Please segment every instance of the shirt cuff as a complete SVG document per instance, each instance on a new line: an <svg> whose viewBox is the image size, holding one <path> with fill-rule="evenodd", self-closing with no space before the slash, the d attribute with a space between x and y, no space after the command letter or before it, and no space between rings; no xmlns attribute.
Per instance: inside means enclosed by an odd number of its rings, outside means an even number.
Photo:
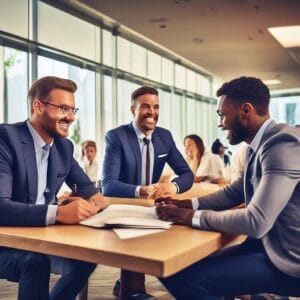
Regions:
<svg viewBox="0 0 300 300"><path fill-rule="evenodd" d="M199 202L197 197L193 197L191 200L192 204L192 208L195 210L197 210L199 207Z"/></svg>
<svg viewBox="0 0 300 300"><path fill-rule="evenodd" d="M46 218L46 225L52 225L56 223L57 206L58 205L48 205L48 208Z"/></svg>
<svg viewBox="0 0 300 300"><path fill-rule="evenodd" d="M201 228L200 223L200 219L202 212L202 210L197 210L199 211L195 211L194 214L193 218L192 219L192 227L197 228Z"/></svg>
<svg viewBox="0 0 300 300"><path fill-rule="evenodd" d="M141 186L137 186L135 192L135 196L136 198L140 198L140 190Z"/></svg>
<svg viewBox="0 0 300 300"><path fill-rule="evenodd" d="M176 194L179 194L180 193L180 189L178 183L174 181L171 182L175 185L176 189Z"/></svg>

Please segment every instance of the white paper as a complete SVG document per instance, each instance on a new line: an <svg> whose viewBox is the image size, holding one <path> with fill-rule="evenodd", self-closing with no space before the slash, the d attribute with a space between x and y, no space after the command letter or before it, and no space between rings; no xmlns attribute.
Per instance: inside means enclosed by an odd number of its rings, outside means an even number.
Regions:
<svg viewBox="0 0 300 300"><path fill-rule="evenodd" d="M170 228L172 222L163 221L158 219L155 211L155 207L147 207L134 205L122 204L112 204L105 209L101 212L85 220L80 222L80 224L99 228L110 226L123 227L149 228Z"/></svg>

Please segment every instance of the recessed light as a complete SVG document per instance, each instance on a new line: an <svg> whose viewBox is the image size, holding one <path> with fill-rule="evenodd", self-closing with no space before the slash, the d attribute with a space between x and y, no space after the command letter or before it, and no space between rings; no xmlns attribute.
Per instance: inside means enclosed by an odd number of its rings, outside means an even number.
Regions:
<svg viewBox="0 0 300 300"><path fill-rule="evenodd" d="M269 80L264 80L263 83L267 85L275 85L283 83L279 80L277 79L271 79Z"/></svg>
<svg viewBox="0 0 300 300"><path fill-rule="evenodd" d="M272 27L268 28L269 31L273 36L283 47L287 48L296 47L300 47L300 25L296 25L294 26L276 27Z"/></svg>

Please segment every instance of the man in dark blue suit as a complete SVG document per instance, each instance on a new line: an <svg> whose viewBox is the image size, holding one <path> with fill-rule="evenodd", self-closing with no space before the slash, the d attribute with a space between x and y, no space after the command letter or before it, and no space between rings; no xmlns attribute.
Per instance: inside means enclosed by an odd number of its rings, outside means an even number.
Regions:
<svg viewBox="0 0 300 300"><path fill-rule="evenodd" d="M171 197L178 193L184 192L192 186L194 178L192 172L181 154L176 147L175 143L170 132L167 130L156 126L159 118L159 102L158 91L152 87L143 86L133 92L131 111L133 115L133 122L109 131L106 135L106 147L103 168L103 194L108 196L125 197L155 198L162 197ZM144 280L144 275L130 272L124 276L125 271L123 271L121 276L122 282L122 292L125 285L123 278L130 279L126 284L126 299L152 299L149 295L145 293ZM166 163L168 163L177 176L170 183L158 183L160 176Z"/></svg>
<svg viewBox="0 0 300 300"><path fill-rule="evenodd" d="M103 198L94 187L92 183L73 158L73 147L71 142L65 138L68 134L69 127L74 120L76 111L74 98L74 94L77 88L73 81L54 77L43 77L35 82L30 89L29 94L31 109L31 117L26 121L21 123L0 125L0 226L45 226L57 223L68 224L75 224L95 214L103 205ZM0 277L12 281L19 282L18 300L23 300L74 299L86 282L96 265L86 262L4 247L0 247ZM64 181L74 189L72 195L66 199L65 205L57 205L56 194ZM50 272L62 275L49 295L49 280Z"/></svg>
<svg viewBox="0 0 300 300"><path fill-rule="evenodd" d="M170 131L156 126L159 115L159 102L158 91L153 88L144 86L133 92L131 110L134 118L133 123L121 126L107 132L105 139L106 145L103 169L103 194L108 196L125 197L138 197L147 198L151 192L151 197L167 196L171 196L175 194L184 192L192 186L193 182L193 175L191 171L183 157L176 147ZM150 181L146 182L145 171L143 167L144 154L146 146L144 142L145 137L149 140L150 154ZM157 183L160 177L166 163L168 163L178 177L174 178L171 183Z"/></svg>

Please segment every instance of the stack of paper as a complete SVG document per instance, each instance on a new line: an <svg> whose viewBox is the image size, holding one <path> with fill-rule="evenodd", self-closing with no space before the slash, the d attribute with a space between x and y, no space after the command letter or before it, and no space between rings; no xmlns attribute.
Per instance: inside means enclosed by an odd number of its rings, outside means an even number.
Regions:
<svg viewBox="0 0 300 300"><path fill-rule="evenodd" d="M172 222L163 221L158 219L155 211L155 207L147 207L134 205L118 204L112 204L98 214L91 217L85 220L80 222L80 224L99 228L109 227L118 228L132 228L127 230L123 229L113 229L121 238L130 238L157 232L159 232L163 229L167 229L171 227Z"/></svg>

